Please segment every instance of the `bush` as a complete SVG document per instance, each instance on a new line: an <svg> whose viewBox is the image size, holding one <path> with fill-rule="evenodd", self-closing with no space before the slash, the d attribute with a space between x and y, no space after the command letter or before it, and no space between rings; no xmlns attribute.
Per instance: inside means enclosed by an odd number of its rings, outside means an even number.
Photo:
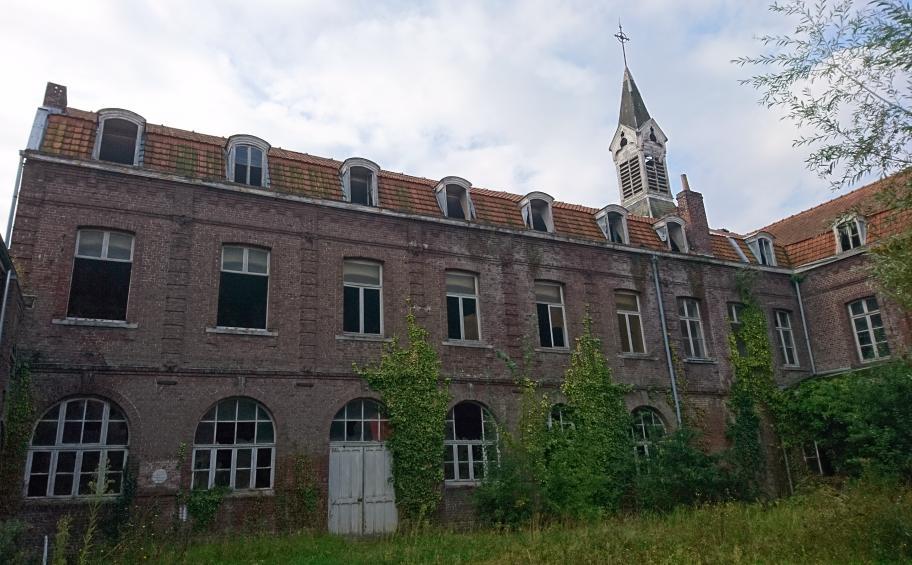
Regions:
<svg viewBox="0 0 912 565"><path fill-rule="evenodd" d="M693 505L710 502L716 502L730 498L734 483L732 476L721 468L716 458L706 454L694 445L698 434L690 428L683 427L653 446L650 458L639 462L639 472L635 481L636 504L640 509L655 511L667 511L681 505Z"/></svg>
<svg viewBox="0 0 912 565"><path fill-rule="evenodd" d="M899 476L912 481L912 420L908 417L912 402L912 364L907 360L900 360L858 372L845 374L825 379L808 380L788 391L786 401L791 433L790 442L798 444L815 440L835 473L857 476L867 469L880 473Z"/></svg>
<svg viewBox="0 0 912 565"><path fill-rule="evenodd" d="M14 519L4 521L0 521L0 562L11 565L15 565L24 564L30 562L22 545L22 539L28 527L24 522Z"/></svg>

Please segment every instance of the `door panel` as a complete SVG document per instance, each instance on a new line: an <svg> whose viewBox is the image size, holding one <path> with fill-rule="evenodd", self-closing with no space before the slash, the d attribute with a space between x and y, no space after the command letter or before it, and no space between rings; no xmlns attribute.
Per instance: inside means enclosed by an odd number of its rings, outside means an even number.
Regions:
<svg viewBox="0 0 912 565"><path fill-rule="evenodd" d="M364 447L364 533L368 534L377 533L387 533L395 531L397 518L395 503L395 496L391 472L392 457L389 451L383 446Z"/></svg>
<svg viewBox="0 0 912 565"><path fill-rule="evenodd" d="M329 528L332 533L343 534L368 534L395 532L397 521L394 490L391 478L392 455L382 444L356 446L348 445L331 445L329 468Z"/></svg>

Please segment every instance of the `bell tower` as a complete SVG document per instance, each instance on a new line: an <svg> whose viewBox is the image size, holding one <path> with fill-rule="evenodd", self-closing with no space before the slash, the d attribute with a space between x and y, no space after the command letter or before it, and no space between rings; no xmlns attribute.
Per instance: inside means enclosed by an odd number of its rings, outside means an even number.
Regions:
<svg viewBox="0 0 912 565"><path fill-rule="evenodd" d="M624 44L629 40L619 25L619 33L614 36L621 42L625 64L618 127L610 145L613 160L617 169L618 181L622 205L633 214L658 218L676 211L676 205L671 194L666 163L666 144L668 139L655 120L650 116L639 90L627 65Z"/></svg>

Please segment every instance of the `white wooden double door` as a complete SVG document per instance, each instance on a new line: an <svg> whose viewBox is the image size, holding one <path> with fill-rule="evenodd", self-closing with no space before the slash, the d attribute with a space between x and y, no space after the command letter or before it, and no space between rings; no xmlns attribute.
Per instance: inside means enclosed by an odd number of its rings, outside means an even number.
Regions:
<svg viewBox="0 0 912 565"><path fill-rule="evenodd" d="M392 456L383 444L377 443L367 444L331 443L329 463L329 529L331 533L355 535L388 533L396 531L397 515L392 477Z"/></svg>

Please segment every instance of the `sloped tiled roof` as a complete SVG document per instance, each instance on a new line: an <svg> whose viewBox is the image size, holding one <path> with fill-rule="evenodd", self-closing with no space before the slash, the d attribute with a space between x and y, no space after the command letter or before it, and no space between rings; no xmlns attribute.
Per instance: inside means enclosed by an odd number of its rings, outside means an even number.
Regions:
<svg viewBox="0 0 912 565"><path fill-rule="evenodd" d="M905 183L912 181L912 172L905 172L872 183L814 207L774 223L762 229L772 234L778 243L784 245L788 258L794 266L800 266L836 255L838 251L835 237L832 230L834 223L841 217L854 214L864 217L867 227L867 242L871 243L899 232L905 222L910 220L910 212L901 213L889 208L888 203L877 195L883 192L900 187Z"/></svg>
<svg viewBox="0 0 912 565"><path fill-rule="evenodd" d="M203 181L226 182L225 148L229 139L153 124L145 124L142 166L153 171L180 175ZM269 149L269 190L319 199L342 201L339 175L340 161L274 147ZM95 142L97 114L68 107L64 113L49 116L41 152L79 159L91 159ZM441 214L434 192L438 181L382 170L378 176L379 206L392 211L437 217ZM477 216L476 223L523 230L524 225L519 203L524 196L473 186L471 194ZM597 209L580 205L554 201L552 211L556 235L604 242L605 238L595 219ZM628 215L628 230L631 246L652 250L667 251L667 246L658 237L652 226L656 220L652 218ZM713 235L712 252L718 259L741 261L726 238ZM743 248L745 255L753 260L741 236L731 234ZM784 256L780 265L787 264Z"/></svg>

